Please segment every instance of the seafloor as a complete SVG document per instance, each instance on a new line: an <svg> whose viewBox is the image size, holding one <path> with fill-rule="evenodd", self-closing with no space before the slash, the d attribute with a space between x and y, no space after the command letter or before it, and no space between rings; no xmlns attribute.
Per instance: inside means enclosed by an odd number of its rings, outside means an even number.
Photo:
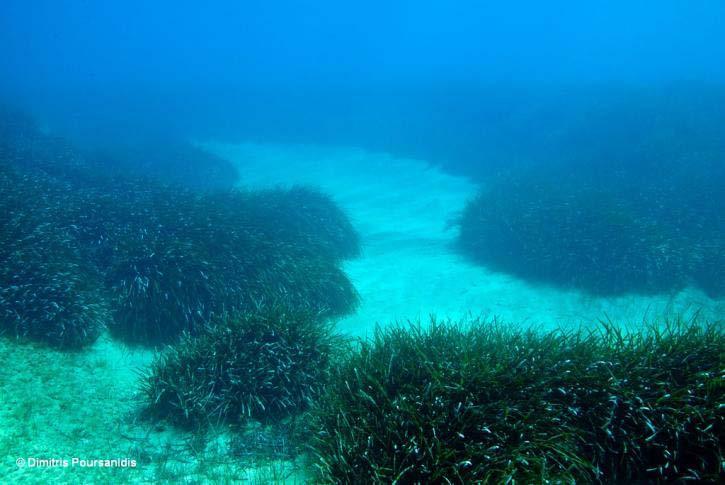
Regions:
<svg viewBox="0 0 725 485"><path fill-rule="evenodd" d="M688 288L675 294L596 297L579 292L529 284L516 278L469 264L452 249L456 229L449 224L476 190L476 186L465 178L448 175L424 162L354 148L245 144L232 145L207 143L203 147L238 164L244 186L253 187L315 185L330 195L346 210L363 238L363 256L344 265L362 298L360 310L337 323L341 333L365 337L376 324L435 315L457 318L471 312L523 325L589 325L602 318L626 326L670 316L689 316L698 312L703 319L720 320L725 314L725 301L710 299L697 289ZM88 350L77 353L61 352L31 343L16 344L0 338L0 450L8 450L0 482L42 483L57 482L115 483L158 482L305 482L298 463L279 461L256 463L229 443L230 436L221 431L202 437L136 420L138 372L151 360L153 354L103 337ZM18 457L72 458L135 458L139 465L134 469L20 468L13 465Z"/></svg>

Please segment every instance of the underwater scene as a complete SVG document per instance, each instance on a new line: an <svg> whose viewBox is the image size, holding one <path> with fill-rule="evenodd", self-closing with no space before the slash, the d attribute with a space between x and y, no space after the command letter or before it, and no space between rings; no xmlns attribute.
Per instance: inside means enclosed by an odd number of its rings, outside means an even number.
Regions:
<svg viewBox="0 0 725 485"><path fill-rule="evenodd" d="M377 484L526 484L725 483L725 4L719 1L503 2L448 1L163 1L3 0L0 4L0 365L0 483Z"/></svg>

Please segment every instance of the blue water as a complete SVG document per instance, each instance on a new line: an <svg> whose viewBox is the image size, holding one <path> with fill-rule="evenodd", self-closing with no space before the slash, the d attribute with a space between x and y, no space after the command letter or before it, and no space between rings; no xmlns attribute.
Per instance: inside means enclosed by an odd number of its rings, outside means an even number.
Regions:
<svg viewBox="0 0 725 485"><path fill-rule="evenodd" d="M362 250L354 257L334 257L329 270L358 294L360 301L335 318L335 328L346 336L369 337L376 325L440 315L456 319L471 315L497 317L520 326L584 328L602 319L625 325L680 317L722 322L725 317L725 3L719 1L501 2L459 1L342 2L316 1L119 2L3 0L0 4L0 173L7 194L0 196L2 234L0 296L3 336L0 355L14 356L0 389L15 400L0 413L0 470L16 456L136 456L145 463L142 475L122 475L123 480L215 480L238 442L223 435L203 457L186 446L167 468L168 448L199 437L191 431L137 424L135 371L148 368L154 351L109 334L122 299L126 313L146 318L105 266L126 236L154 231L164 251L177 235L204 258L182 254L169 273L205 286L207 263L228 270L226 283L246 298L268 275L262 270L253 284L237 276L253 265L220 243L228 233L184 218L164 219L163 208L186 205L213 209L233 188L253 191L310 186L321 192L358 233ZM119 239L90 238L93 251L69 258L75 266L93 260L93 278L81 283L102 294L102 316L87 347L76 354L42 346L49 334L31 329L41 320L18 317L18 280L43 274L43 250L26 257L21 235L23 210L40 215L59 200L103 200L107 192L124 198L84 213L51 242L71 239L89 220L106 230L104 217L118 217ZM294 210L244 222L270 241L298 223ZM257 480L305 481L305 472L285 455ZM190 311L193 291L177 302L191 322L228 309L206 293L203 310ZM45 382L59 372L71 375L72 389L28 385L38 361ZM24 206L8 194L25 183L41 192ZM328 238L325 215L305 238ZM48 469L32 479L54 481L73 480ZM235 478L256 476L253 467L236 462ZM300 214L319 208L315 199L292 204ZM128 264L130 286L143 262L141 256ZM70 410L75 402L99 399L86 410ZM114 408L109 419L126 431L107 427L102 413ZM30 478L12 464L13 481ZM26 314L45 314L38 304ZM52 334L61 342L71 330ZM13 347L29 335L30 346ZM153 259L157 246L142 255Z"/></svg>

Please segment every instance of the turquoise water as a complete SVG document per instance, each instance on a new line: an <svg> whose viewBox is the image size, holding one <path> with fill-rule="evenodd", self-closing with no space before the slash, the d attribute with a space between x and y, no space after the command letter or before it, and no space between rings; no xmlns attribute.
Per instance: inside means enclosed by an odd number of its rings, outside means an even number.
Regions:
<svg viewBox="0 0 725 485"><path fill-rule="evenodd" d="M0 8L0 317L0 482L6 483L242 483L314 483L317 478L307 422L346 357L325 355L326 331L345 339L371 339L377 328L410 321L497 321L519 330L586 332L607 323L632 333L678 320L712 324L722 335L725 301L725 9L720 3L634 2L481 5L475 2L376 2L355 6L326 2L221 2L204 7L190 3L6 2ZM226 341L239 332L238 315L264 316L268 306L320 325L311 334L269 325L270 333ZM721 362L705 362L712 373L707 404L722 403ZM182 364L150 392L147 383L175 355ZM721 419L701 425L722 442ZM647 480L667 476L638 463ZM699 473L723 474L722 461ZM249 356L223 354L245 348ZM300 381L306 389L287 392Z"/></svg>

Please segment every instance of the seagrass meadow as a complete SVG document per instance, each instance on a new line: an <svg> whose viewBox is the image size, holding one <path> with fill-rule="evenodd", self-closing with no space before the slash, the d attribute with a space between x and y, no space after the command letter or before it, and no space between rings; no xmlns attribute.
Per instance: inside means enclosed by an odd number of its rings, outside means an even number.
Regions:
<svg viewBox="0 0 725 485"><path fill-rule="evenodd" d="M676 292L687 286L695 286L713 297L723 297L724 267L725 202L720 184L725 178L725 165L718 159L709 162L702 171L684 171L680 165L658 164L655 169L666 174L662 179L642 180L628 168L615 175L604 175L595 166L575 172L554 170L544 173L533 169L525 176L493 178L466 206L456 223L459 228L457 243L460 252L472 261L531 280L601 294Z"/></svg>
<svg viewBox="0 0 725 485"><path fill-rule="evenodd" d="M78 388L61 398L53 388L44 393L56 411L31 404L33 393L11 393L18 381L10 371L3 379L8 435L3 435L3 450L15 449L22 420L36 422L33 414L68 413L78 420L82 416L70 410L73 400L101 399L119 412L109 413L108 420L133 430L123 441L132 444L119 452L119 434L112 433L115 445L102 444L109 432L100 407L83 416L91 422L38 444L40 454L54 453L40 444L93 437L98 449L132 458L139 464L180 453L171 469L154 469L130 479L133 483L145 476L161 479L195 474L182 463L194 462L194 468L210 466L201 476L254 479L261 483L295 475L301 444L287 444L290 425L287 418L307 409L323 388L339 338L332 334L331 320L355 309L359 296L340 264L360 254L360 238L342 210L326 195L312 188L252 190L158 182L158 173L143 177L130 169L89 159L67 141L42 134L27 119L9 113L3 118L0 163L0 242L0 312L5 354L17 345L17 360L37 370L28 376L42 380L74 378ZM119 378L133 392L120 392L111 367L131 355L133 377ZM159 440L164 428L152 423L164 417L186 429L178 437ZM215 433L220 444L210 452L213 464L201 465L208 450L206 437ZM137 375L149 364L156 377L140 387ZM231 437L210 429L223 425L226 418L236 429ZM254 442L281 443L278 454ZM153 361L153 349L172 343ZM234 457L231 465L222 467L221 456ZM142 394L155 404L147 410ZM192 177L203 181L205 171Z"/></svg>
<svg viewBox="0 0 725 485"><path fill-rule="evenodd" d="M333 372L332 383L312 412L310 438L314 466L321 481L332 483L617 483L682 480L715 481L721 480L724 438L723 387L725 346L723 326L674 321L628 333L605 322L588 330L543 332L534 328L524 331L493 321L440 322L434 318L430 322L401 324L377 329L372 339L366 342Z"/></svg>
<svg viewBox="0 0 725 485"><path fill-rule="evenodd" d="M33 141L18 145L12 131L2 140L5 163L2 167L4 230L4 266L3 313L8 316L7 325L17 333L63 345L80 346L98 336L104 310L113 314L108 326L112 335L134 342L152 344L176 339L183 330L194 333L214 315L284 296L289 306L310 306L329 316L345 314L356 307L357 294L338 263L359 253L359 238L344 214L323 194L303 188L255 192L233 190L202 192L131 176L106 176L67 145L27 128L22 132ZM56 175L65 166L71 167L60 176Z"/></svg>
<svg viewBox="0 0 725 485"><path fill-rule="evenodd" d="M403 1L55 1L0 0L0 485L107 484L595 485L725 483L725 1Z"/></svg>
<svg viewBox="0 0 725 485"><path fill-rule="evenodd" d="M8 363L2 372L1 444L7 455L38 459L77 456L135 460L135 468L36 469L12 467L11 481L169 481L286 483L609 483L723 479L725 339L719 296L719 218L706 202L716 196L701 179L690 179L695 193L670 206L660 204L661 186L634 198L562 178L554 191L544 177L497 177L481 188L432 171L422 187L450 186L451 196L433 195L407 210L401 199L379 198L379 209L369 209L372 196L360 192L361 182L377 193L394 193L387 186L373 187L380 175L370 167L398 163L401 176L418 169L416 162L299 148L286 177L243 163L247 187L163 181L161 172L147 174L130 160L118 166L87 155L66 140L41 133L29 121L9 115L2 133L0 176L2 354ZM531 300L531 308L500 320L471 313L494 295L477 289L477 282L499 278L488 267L545 285L529 289L500 281L501 292ZM423 245L390 241L395 230L423 208L438 208ZM350 174L349 193L315 181L347 156L360 161L359 172ZM544 317L545 298L564 308L571 293L580 311L575 318ZM197 147L214 160L236 159L237 153L211 146ZM461 313L436 303L441 296L448 303L473 290ZM462 208L452 227L439 228L451 215L440 196ZM276 149L255 147L249 156L279 159ZM438 273L460 271L449 280L467 288L440 286ZM630 303L634 318L621 311L623 294L642 293ZM274 184L258 183L260 175L279 177ZM697 293L706 304L689 309ZM374 222L391 213L388 227ZM425 280L439 281L424 294ZM681 301L661 297L679 291Z"/></svg>

